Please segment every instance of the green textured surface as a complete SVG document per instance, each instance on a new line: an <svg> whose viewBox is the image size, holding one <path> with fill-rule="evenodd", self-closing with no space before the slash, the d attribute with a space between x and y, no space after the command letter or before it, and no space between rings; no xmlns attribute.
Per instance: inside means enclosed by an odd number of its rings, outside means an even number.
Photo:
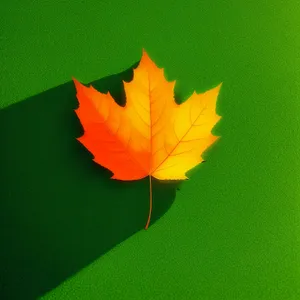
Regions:
<svg viewBox="0 0 300 300"><path fill-rule="evenodd" d="M298 1L183 1L169 0L137 1L12 1L0 5L0 66L1 74L0 105L1 165L0 214L1 254L0 299L34 299L48 292L44 299L207 299L217 300L300 299L300 165L299 161L300 125L300 36L300 6ZM168 80L177 80L176 93L185 100L195 88L198 93L223 82L217 111L223 118L213 131L223 138L205 154L207 162L199 167L176 194L176 199L166 214L146 231L140 230L147 215L147 181L124 184L110 181L107 173L90 163L90 158L74 140L80 129L71 110L76 107L75 91L70 81L71 75L86 83L126 70L139 60L143 46L159 67L164 67ZM155 200L168 201L156 216L162 215L175 198L175 189L157 184ZM115 77L110 84L100 81L99 86L118 90L119 77Z"/></svg>

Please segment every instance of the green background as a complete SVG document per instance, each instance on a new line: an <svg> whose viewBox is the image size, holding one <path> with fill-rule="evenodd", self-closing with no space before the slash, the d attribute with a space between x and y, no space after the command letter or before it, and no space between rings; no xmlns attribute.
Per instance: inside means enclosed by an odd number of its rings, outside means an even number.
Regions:
<svg viewBox="0 0 300 300"><path fill-rule="evenodd" d="M12 1L0 4L0 56L1 83L0 96L0 181L0 239L0 299L35 299L43 295L48 299L210 299L215 300L300 299L300 164L299 160L300 126L300 22L300 6L298 1L207 1L188 0L116 1ZM75 90L71 80L72 76L85 83L95 81L95 86L102 91L111 90L117 101L124 101L121 79L131 80L132 73L129 68L139 61L143 47L159 67L164 67L167 80L177 80L175 94L177 101L185 101L193 91L202 92L223 82L216 111L223 117L213 132L223 137L205 153L206 162L191 172L191 177L176 190L176 184L154 182L154 220L147 231L143 230L148 211L148 181L120 182L109 180L109 172L93 164L90 155L74 140L83 132L73 110L76 106ZM126 71L120 75L106 77Z"/></svg>

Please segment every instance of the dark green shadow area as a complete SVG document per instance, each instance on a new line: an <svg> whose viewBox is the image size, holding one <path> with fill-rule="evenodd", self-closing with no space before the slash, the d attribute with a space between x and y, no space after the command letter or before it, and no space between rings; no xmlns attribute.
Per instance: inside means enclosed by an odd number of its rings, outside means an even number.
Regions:
<svg viewBox="0 0 300 300"><path fill-rule="evenodd" d="M124 182L110 179L111 173L93 162L91 154L75 139L84 133L74 110L78 105L74 83L70 82L25 100L0 111L0 126L1 146L0 150L1 182L0 196L1 200L0 221L1 254L0 258L1 274L1 299L35 299L49 291L77 272L138 231L143 229L147 220L149 205L149 178L140 181ZM151 224L160 218L171 206L175 198L177 182L163 183L153 180L153 211ZM125 104L122 80L128 81L132 79L132 68L120 74L110 76L92 83L95 88L102 92L109 91L119 104Z"/></svg>

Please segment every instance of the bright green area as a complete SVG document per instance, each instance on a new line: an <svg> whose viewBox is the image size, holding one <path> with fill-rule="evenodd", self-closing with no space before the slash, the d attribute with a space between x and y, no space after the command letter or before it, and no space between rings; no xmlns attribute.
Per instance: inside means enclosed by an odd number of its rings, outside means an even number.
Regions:
<svg viewBox="0 0 300 300"><path fill-rule="evenodd" d="M298 1L196 1L161 0L145 1L12 1L0 5L0 53L1 87L0 91L1 159L0 224L1 230L0 299L32 299L53 288L44 299L138 299L271 300L300 299L300 165L299 161L300 125L300 24L300 6ZM143 216L139 212L148 206L147 181L124 184L110 181L108 175L91 166L84 151L74 150L77 145L67 131L78 125L76 119L68 119L72 106L75 91L69 82L72 76L86 83L126 70L139 60L143 46L159 67L164 67L168 80L177 80L176 92L184 100L195 90L201 92L223 82L217 110L223 118L213 132L223 137L205 155L207 162L200 166L176 194L174 203L164 216L150 227L148 231L140 230L148 211ZM158 186L161 201L174 199L174 191L163 195L163 188ZM103 201L113 202L107 211L101 211ZM60 100L65 110L60 113ZM134 211L136 203L144 203Z"/></svg>

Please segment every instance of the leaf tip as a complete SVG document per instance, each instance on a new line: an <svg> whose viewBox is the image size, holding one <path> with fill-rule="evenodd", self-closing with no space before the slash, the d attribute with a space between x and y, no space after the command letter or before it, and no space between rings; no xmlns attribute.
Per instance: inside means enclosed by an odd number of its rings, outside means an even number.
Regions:
<svg viewBox="0 0 300 300"><path fill-rule="evenodd" d="M147 66L147 67L155 65L156 66L155 64L148 54L144 48L142 50L142 55L140 61L139 66Z"/></svg>
<svg viewBox="0 0 300 300"><path fill-rule="evenodd" d="M77 91L78 93L78 91L82 86L82 85L76 78L72 77L72 80L74 84Z"/></svg>
<svg viewBox="0 0 300 300"><path fill-rule="evenodd" d="M79 136L81 137L78 137L75 139L81 143L82 143L82 137L84 136Z"/></svg>
<svg viewBox="0 0 300 300"><path fill-rule="evenodd" d="M216 89L216 90L218 94L223 84L223 82L221 82L220 84L219 82L219 86L218 84L215 89Z"/></svg>
<svg viewBox="0 0 300 300"><path fill-rule="evenodd" d="M142 49L142 56L147 55L148 56L146 51L144 47Z"/></svg>
<svg viewBox="0 0 300 300"><path fill-rule="evenodd" d="M80 82L76 79L76 78L72 76L73 77L71 77L73 82L74 82L75 85Z"/></svg>
<svg viewBox="0 0 300 300"><path fill-rule="evenodd" d="M142 51L142 55L140 60L141 62L144 61L148 61L150 59L145 49L143 47Z"/></svg>
<svg viewBox="0 0 300 300"><path fill-rule="evenodd" d="M211 135L211 140L212 144L218 141L221 137L222 136L219 136Z"/></svg>

